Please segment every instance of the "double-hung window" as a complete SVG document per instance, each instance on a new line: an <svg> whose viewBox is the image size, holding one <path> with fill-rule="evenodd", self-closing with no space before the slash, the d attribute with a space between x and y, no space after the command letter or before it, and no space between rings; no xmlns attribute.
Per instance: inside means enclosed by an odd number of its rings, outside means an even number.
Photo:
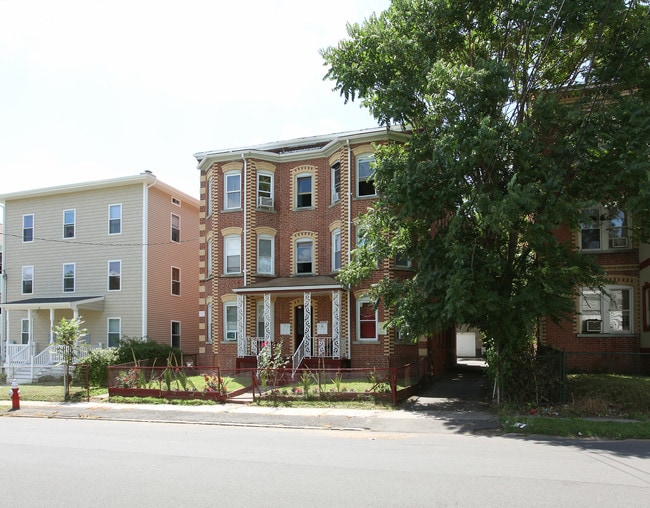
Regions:
<svg viewBox="0 0 650 508"><path fill-rule="evenodd" d="M207 303L206 330L206 343L212 344L213 340L212 323L213 316L212 315L213 308L212 303Z"/></svg>
<svg viewBox="0 0 650 508"><path fill-rule="evenodd" d="M63 266L63 292L75 292L75 263L65 263Z"/></svg>
<svg viewBox="0 0 650 508"><path fill-rule="evenodd" d="M108 347L118 347L120 343L121 333L121 318L108 318L107 323L107 341Z"/></svg>
<svg viewBox="0 0 650 508"><path fill-rule="evenodd" d="M207 215L208 217L212 215L213 201L213 176L210 176L207 181L207 187L206 191L207 197L206 201L207 211Z"/></svg>
<svg viewBox="0 0 650 508"><path fill-rule="evenodd" d="M171 321L171 347L181 349L181 322L177 321Z"/></svg>
<svg viewBox="0 0 650 508"><path fill-rule="evenodd" d="M237 274L241 273L241 240L239 235L230 235L225 237L224 241L225 261L225 274Z"/></svg>
<svg viewBox="0 0 650 508"><path fill-rule="evenodd" d="M171 270L171 294L173 295L180 296L181 292L181 272L180 268L172 267Z"/></svg>
<svg viewBox="0 0 650 508"><path fill-rule="evenodd" d="M272 236L264 235L260 235L258 238L257 263L257 274L274 274L274 239Z"/></svg>
<svg viewBox="0 0 650 508"><path fill-rule="evenodd" d="M121 288L121 260L112 260L108 262L108 291L119 291Z"/></svg>
<svg viewBox="0 0 650 508"><path fill-rule="evenodd" d="M334 203L340 201L341 183L341 173L340 169L341 167L340 162L336 162L331 168L331 202Z"/></svg>
<svg viewBox="0 0 650 508"><path fill-rule="evenodd" d="M313 240L298 240L295 247L296 257L296 274L309 274L313 273Z"/></svg>
<svg viewBox="0 0 650 508"><path fill-rule="evenodd" d="M359 341L372 341L378 339L377 330L377 314L373 304L369 299L364 298L357 300L357 336Z"/></svg>
<svg viewBox="0 0 650 508"><path fill-rule="evenodd" d="M24 345L29 344L30 340L31 331L30 328L30 320L28 319L21 319L21 343Z"/></svg>
<svg viewBox="0 0 650 508"><path fill-rule="evenodd" d="M373 155L367 155L365 156L361 156L357 159L357 163L356 167L357 171L357 196L361 197L366 196L374 196L376 193L374 183L372 177L374 172L373 165L375 160Z"/></svg>
<svg viewBox="0 0 650 508"><path fill-rule="evenodd" d="M33 294L34 290L34 266L22 266L22 294Z"/></svg>
<svg viewBox="0 0 650 508"><path fill-rule="evenodd" d="M180 235L181 231L180 227L180 216L175 214L171 214L171 241L176 243L180 242Z"/></svg>
<svg viewBox="0 0 650 508"><path fill-rule="evenodd" d="M224 175L225 181L225 209L237 209L241 208L241 174L238 172L229 172Z"/></svg>
<svg viewBox="0 0 650 508"><path fill-rule="evenodd" d="M233 341L237 339L237 306L236 302L225 302L224 305L224 317L225 339L227 341Z"/></svg>
<svg viewBox="0 0 650 508"><path fill-rule="evenodd" d="M296 179L296 208L308 208L312 206L312 202L313 182L312 175L299 175Z"/></svg>
<svg viewBox="0 0 650 508"><path fill-rule="evenodd" d="M63 211L63 238L68 239L75 237L76 211L73 209Z"/></svg>
<svg viewBox="0 0 650 508"><path fill-rule="evenodd" d="M580 245L582 250L596 250L626 248L630 246L629 221L627 213L622 210L609 210L602 207L594 207L583 211L584 217L580 227Z"/></svg>
<svg viewBox="0 0 650 508"><path fill-rule="evenodd" d="M603 291L585 288L581 291L580 300L580 328L582 333L628 334L633 332L632 320L633 298L633 288L624 286L606 286Z"/></svg>
<svg viewBox="0 0 650 508"><path fill-rule="evenodd" d="M28 214L23 216L22 241L25 243L34 241L34 214Z"/></svg>
<svg viewBox="0 0 650 508"><path fill-rule="evenodd" d="M109 234L120 234L122 231L122 204L113 204L109 206Z"/></svg>
<svg viewBox="0 0 650 508"><path fill-rule="evenodd" d="M332 270L337 271L341 269L341 230L337 228L332 233Z"/></svg>
<svg viewBox="0 0 650 508"><path fill-rule="evenodd" d="M273 195L273 174L264 172L257 173L257 207L265 209L273 209L274 204Z"/></svg>
<svg viewBox="0 0 650 508"><path fill-rule="evenodd" d="M208 277L212 275L213 271L213 242L212 238L210 238L207 243L207 251L206 255L207 259L207 275Z"/></svg>

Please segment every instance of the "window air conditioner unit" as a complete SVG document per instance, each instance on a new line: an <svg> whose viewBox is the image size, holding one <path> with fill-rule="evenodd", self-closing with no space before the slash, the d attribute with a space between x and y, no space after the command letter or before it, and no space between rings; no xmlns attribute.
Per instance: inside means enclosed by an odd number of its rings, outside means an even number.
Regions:
<svg viewBox="0 0 650 508"><path fill-rule="evenodd" d="M593 333L600 333L602 330L602 322L601 320L593 319L588 319L590 320L586 320L586 332Z"/></svg>
<svg viewBox="0 0 650 508"><path fill-rule="evenodd" d="M237 332L231 331L226 333L226 339L231 340L237 339L236 338Z"/></svg>
<svg viewBox="0 0 650 508"><path fill-rule="evenodd" d="M620 237L622 238L616 238L610 239L609 244L610 242L610 248L627 248L629 245L629 238L625 237Z"/></svg>
<svg viewBox="0 0 650 508"><path fill-rule="evenodd" d="M262 196L258 197L258 207L263 208L273 208L273 198L271 197L265 197Z"/></svg>
<svg viewBox="0 0 650 508"><path fill-rule="evenodd" d="M334 192L332 196L332 202L336 202L339 201L340 197L338 192Z"/></svg>

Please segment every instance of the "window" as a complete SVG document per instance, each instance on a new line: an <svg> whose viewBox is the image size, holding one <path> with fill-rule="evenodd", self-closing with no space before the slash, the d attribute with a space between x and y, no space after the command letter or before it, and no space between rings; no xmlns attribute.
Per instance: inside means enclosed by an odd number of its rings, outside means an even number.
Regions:
<svg viewBox="0 0 650 508"><path fill-rule="evenodd" d="M376 194L374 184L372 180L372 176L374 171L372 167L375 161L374 156L369 155L367 156L362 156L357 159L357 194L359 197L366 196L373 196Z"/></svg>
<svg viewBox="0 0 650 508"><path fill-rule="evenodd" d="M312 207L312 175L303 175L297 177L296 182L297 195L296 196L296 207L301 208Z"/></svg>
<svg viewBox="0 0 650 508"><path fill-rule="evenodd" d="M180 296L181 292L181 288L180 275L181 273L180 268L172 267L171 270L171 294L174 295Z"/></svg>
<svg viewBox="0 0 650 508"><path fill-rule="evenodd" d="M621 210L608 210L601 207L594 207L584 211L586 218L580 227L580 245L582 250L595 250L625 248L629 247L630 240L629 235L629 227L627 213Z"/></svg>
<svg viewBox="0 0 650 508"><path fill-rule="evenodd" d="M609 334L622 333L632 333L632 288L623 286L607 286L604 292L590 289L582 289L580 299L580 318L581 324L580 328L582 333L605 333Z"/></svg>
<svg viewBox="0 0 650 508"><path fill-rule="evenodd" d="M67 263L63 265L63 292L75 292L75 263Z"/></svg>
<svg viewBox="0 0 650 508"><path fill-rule="evenodd" d="M410 268L412 267L412 263L410 258L403 253L399 254L395 257L395 267L400 268Z"/></svg>
<svg viewBox="0 0 650 508"><path fill-rule="evenodd" d="M108 291L119 291L121 288L121 261L117 260L109 261L108 266L109 270L108 279Z"/></svg>
<svg viewBox="0 0 650 508"><path fill-rule="evenodd" d="M25 345L30 343L30 320L28 319L22 319L21 322L21 344Z"/></svg>
<svg viewBox="0 0 650 508"><path fill-rule="evenodd" d="M336 271L341 269L341 233L340 229L335 229L332 233L332 270Z"/></svg>
<svg viewBox="0 0 650 508"><path fill-rule="evenodd" d="M22 266L22 294L33 294L34 290L34 266Z"/></svg>
<svg viewBox="0 0 650 508"><path fill-rule="evenodd" d="M241 273L241 241L239 235L232 235L230 236L226 236L224 240L225 244L225 270L226 274L237 274Z"/></svg>
<svg viewBox="0 0 650 508"><path fill-rule="evenodd" d="M273 209L273 175L266 173L258 173L257 178L257 207L264 208Z"/></svg>
<svg viewBox="0 0 650 508"><path fill-rule="evenodd" d="M237 339L237 306L236 302L226 302L224 305L224 313L225 341L233 341Z"/></svg>
<svg viewBox="0 0 650 508"><path fill-rule="evenodd" d="M241 176L239 172L230 172L225 174L225 209L234 209L241 208Z"/></svg>
<svg viewBox="0 0 650 508"><path fill-rule="evenodd" d="M114 204L109 206L109 234L120 234L122 231L121 225L122 219L122 204Z"/></svg>
<svg viewBox="0 0 650 508"><path fill-rule="evenodd" d="M212 312L213 306L212 308L212 303L208 303L207 307L206 328L206 343L211 344L212 344L213 340L212 327Z"/></svg>
<svg viewBox="0 0 650 508"><path fill-rule="evenodd" d="M181 323L178 321L171 321L171 347L181 349Z"/></svg>
<svg viewBox="0 0 650 508"><path fill-rule="evenodd" d="M211 175L208 179L207 184L207 214L208 218L212 213L213 203L213 178Z"/></svg>
<svg viewBox="0 0 650 508"><path fill-rule="evenodd" d="M175 214L171 214L171 241L176 243L180 242L180 217Z"/></svg>
<svg viewBox="0 0 650 508"><path fill-rule="evenodd" d="M273 236L261 235L258 238L257 263L257 273L262 274L274 274L274 240Z"/></svg>
<svg viewBox="0 0 650 508"><path fill-rule="evenodd" d="M264 308L264 300L259 300L256 305L256 336L260 338L265 337L265 332L264 327L265 329Z"/></svg>
<svg viewBox="0 0 650 508"><path fill-rule="evenodd" d="M23 232L22 234L23 242L34 242L34 217L33 213L28 215L23 215Z"/></svg>
<svg viewBox="0 0 650 508"><path fill-rule="evenodd" d="M107 329L107 341L108 347L118 347L120 343L121 333L121 318L108 318Z"/></svg>
<svg viewBox="0 0 650 508"><path fill-rule="evenodd" d="M331 168L331 202L334 203L338 202L340 199L341 186L341 182L340 177L341 177L340 168L340 162L336 162Z"/></svg>
<svg viewBox="0 0 650 508"><path fill-rule="evenodd" d="M296 274L309 274L313 273L313 240L300 240L296 242Z"/></svg>
<svg viewBox="0 0 650 508"><path fill-rule="evenodd" d="M76 211L73 209L69 210L65 210L63 213L63 238L75 238Z"/></svg>
<svg viewBox="0 0 650 508"><path fill-rule="evenodd" d="M366 341L373 340L377 340L377 315L373 303L364 298L357 301L357 334L358 340Z"/></svg>
<svg viewBox="0 0 650 508"><path fill-rule="evenodd" d="M211 276L213 272L213 253L212 255L213 247L213 242L212 238L210 238L207 243L207 276Z"/></svg>

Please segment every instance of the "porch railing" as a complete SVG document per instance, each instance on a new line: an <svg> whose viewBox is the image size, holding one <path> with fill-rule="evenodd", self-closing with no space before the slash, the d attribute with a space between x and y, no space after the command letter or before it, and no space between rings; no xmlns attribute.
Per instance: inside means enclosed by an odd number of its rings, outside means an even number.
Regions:
<svg viewBox="0 0 650 508"><path fill-rule="evenodd" d="M296 372L300 367L305 357L305 344L307 338L303 338L303 339L294 353L292 357L292 378L294 377Z"/></svg>
<svg viewBox="0 0 650 508"><path fill-rule="evenodd" d="M8 365L25 365L30 363L32 354L30 352L31 348L31 344L7 344L6 349L6 356Z"/></svg>

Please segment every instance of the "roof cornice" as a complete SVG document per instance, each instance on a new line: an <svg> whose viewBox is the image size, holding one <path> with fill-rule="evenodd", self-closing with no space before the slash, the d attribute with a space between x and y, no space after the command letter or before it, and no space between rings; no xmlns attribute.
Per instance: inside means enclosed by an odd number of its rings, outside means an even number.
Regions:
<svg viewBox="0 0 650 508"><path fill-rule="evenodd" d="M333 134L299 138L253 146L230 149L200 152L193 154L197 161L197 168L201 170L208 167L213 163L252 158L276 163L298 161L320 157L328 157L346 143L374 142L391 140L404 141L409 137L407 132L400 129L389 129L382 127Z"/></svg>

